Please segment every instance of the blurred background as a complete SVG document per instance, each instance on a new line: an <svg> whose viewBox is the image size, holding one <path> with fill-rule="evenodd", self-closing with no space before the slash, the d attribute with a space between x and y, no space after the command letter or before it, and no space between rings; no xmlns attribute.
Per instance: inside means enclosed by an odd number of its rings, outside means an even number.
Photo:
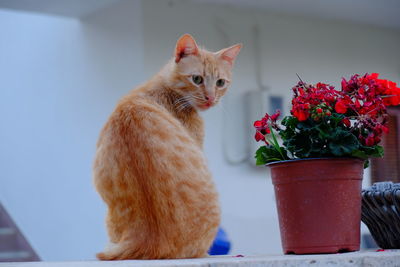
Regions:
<svg viewBox="0 0 400 267"><path fill-rule="evenodd" d="M143 0L0 0L0 222L7 226L0 227L0 240L7 240L0 244L0 258L38 259L49 261L94 259L95 253L101 251L107 242L104 220L106 208L92 185L92 163L99 131L121 97L156 73L172 56L176 40L184 33L191 33L200 44L213 51L238 43L244 44L235 66L233 84L229 93L218 107L203 113L206 124L205 152L219 192L222 209L222 223L232 243L232 254L280 254L281 248L273 189L268 169L254 166L253 154L257 145L253 139L252 123L266 112L279 108L288 115L291 96L291 87L298 82L297 72L304 81L312 83L320 81L338 86L342 77L348 77L354 73L379 72L383 78L400 83L400 1L394 0L264 0L173 0L167 1ZM373 162L372 170L367 168L363 182L365 186L384 177L399 181L398 159L399 155L398 110L392 109L391 134L384 143L390 153L383 160ZM18 238L20 246L11 251L8 245Z"/></svg>

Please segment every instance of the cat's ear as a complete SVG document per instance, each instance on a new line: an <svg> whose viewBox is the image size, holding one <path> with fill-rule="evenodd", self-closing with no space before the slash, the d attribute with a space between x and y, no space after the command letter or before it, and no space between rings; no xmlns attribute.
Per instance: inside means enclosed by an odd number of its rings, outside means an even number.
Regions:
<svg viewBox="0 0 400 267"><path fill-rule="evenodd" d="M190 55L198 55L199 51L198 47L193 37L189 34L184 34L184 35L180 37L176 44L175 53L175 62L177 63L184 57Z"/></svg>
<svg viewBox="0 0 400 267"><path fill-rule="evenodd" d="M220 56L220 58L226 61L232 65L234 64L236 58L240 51L242 47L242 44L237 44L227 48L223 49L216 53Z"/></svg>

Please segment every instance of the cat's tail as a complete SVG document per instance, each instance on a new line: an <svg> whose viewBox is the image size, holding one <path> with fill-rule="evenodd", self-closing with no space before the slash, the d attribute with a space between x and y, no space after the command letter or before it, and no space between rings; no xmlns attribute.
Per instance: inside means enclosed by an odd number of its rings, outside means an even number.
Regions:
<svg viewBox="0 0 400 267"><path fill-rule="evenodd" d="M114 260L141 259L158 259L161 257L154 251L150 250L145 247L139 247L131 242L124 242L116 244L112 244L103 252L97 253L96 256L99 260L109 261Z"/></svg>
<svg viewBox="0 0 400 267"><path fill-rule="evenodd" d="M104 261L109 261L118 259L115 257L117 256L106 252L101 252L96 254L97 259Z"/></svg>

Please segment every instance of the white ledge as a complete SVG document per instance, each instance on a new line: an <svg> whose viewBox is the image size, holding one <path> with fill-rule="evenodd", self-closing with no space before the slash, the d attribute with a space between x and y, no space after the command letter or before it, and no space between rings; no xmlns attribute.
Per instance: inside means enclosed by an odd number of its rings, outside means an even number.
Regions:
<svg viewBox="0 0 400 267"><path fill-rule="evenodd" d="M133 267L137 266L150 267L156 267L160 266L165 267L172 267L176 266L185 267L223 267L232 266L236 267L265 266L271 266L278 267L283 266L287 267L292 266L301 267L310 266L314 267L325 266L341 266L345 267L350 266L400 266L400 250L386 250L379 252L360 252L337 254L315 255L297 255L263 256L246 256L242 257L228 256L215 256L207 258L195 259L167 260L138 260L116 261L87 261L65 262L30 262L8 263L0 263L0 267L71 267Z"/></svg>

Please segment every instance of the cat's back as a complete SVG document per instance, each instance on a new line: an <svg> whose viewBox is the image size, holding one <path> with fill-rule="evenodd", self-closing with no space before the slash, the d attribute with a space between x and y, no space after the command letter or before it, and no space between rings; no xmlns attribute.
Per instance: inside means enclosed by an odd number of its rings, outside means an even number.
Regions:
<svg viewBox="0 0 400 267"><path fill-rule="evenodd" d="M97 145L100 146L104 142L117 141L113 139L120 138L126 139L126 141L133 142L136 140L143 142L156 136L165 141L170 137L179 133L183 134L185 130L181 122L169 112L166 107L159 104L153 97L149 96L149 92L146 90L147 88L140 87L134 90L120 100L102 130Z"/></svg>
<svg viewBox="0 0 400 267"><path fill-rule="evenodd" d="M193 119L185 124L166 107L155 98L148 86L136 89L120 100L101 132L97 145L97 149L94 167L95 171L95 180L124 179L123 176L128 174L140 180L142 175L149 177L158 174L166 177L170 175L172 179L182 174L192 175L193 170L207 170L205 161L200 142L203 129L202 122L197 119Z"/></svg>

